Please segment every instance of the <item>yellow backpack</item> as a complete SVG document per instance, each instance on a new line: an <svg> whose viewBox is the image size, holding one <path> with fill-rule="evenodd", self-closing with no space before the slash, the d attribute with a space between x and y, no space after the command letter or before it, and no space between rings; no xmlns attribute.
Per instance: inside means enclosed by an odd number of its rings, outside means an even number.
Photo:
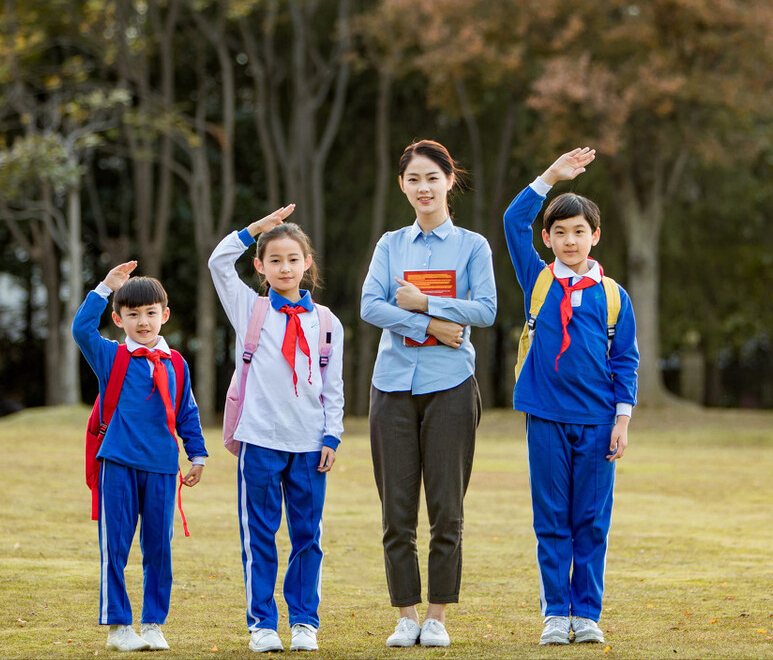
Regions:
<svg viewBox="0 0 773 660"><path fill-rule="evenodd" d="M516 383L531 345L537 317L544 302L553 279L553 273L547 265L540 273L532 291L529 313L529 317L525 323L519 342L517 362L515 366L515 377ZM607 325L608 351L615 333L618 318L621 306L620 293L617 284L611 277L603 276L602 281L607 301Z"/></svg>

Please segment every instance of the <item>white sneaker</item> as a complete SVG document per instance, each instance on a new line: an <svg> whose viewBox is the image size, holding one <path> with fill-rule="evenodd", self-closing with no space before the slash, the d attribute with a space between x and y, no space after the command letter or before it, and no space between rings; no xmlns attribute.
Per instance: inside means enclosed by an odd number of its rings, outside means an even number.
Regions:
<svg viewBox="0 0 773 660"><path fill-rule="evenodd" d="M410 647L417 644L422 630L418 623L407 617L399 618L394 633L387 638L386 647Z"/></svg>
<svg viewBox="0 0 773 660"><path fill-rule="evenodd" d="M423 647L446 647L450 646L450 638L443 623L435 619L426 619L421 627L420 638L420 642Z"/></svg>
<svg viewBox="0 0 773 660"><path fill-rule="evenodd" d="M590 642L595 643L601 643L605 642L603 633L598 626L596 622L588 618L576 616L571 616L571 627L574 632L574 643Z"/></svg>
<svg viewBox="0 0 773 660"><path fill-rule="evenodd" d="M249 647L253 652L260 652L283 651L284 649L282 642L277 632L273 629L259 628L251 632Z"/></svg>
<svg viewBox="0 0 773 660"><path fill-rule="evenodd" d="M314 651L318 650L317 637L317 629L309 624L294 624L291 628L291 651Z"/></svg>
<svg viewBox="0 0 773 660"><path fill-rule="evenodd" d="M111 625L109 629L107 642L106 646L107 650L126 652L146 650L150 648L149 643L137 634L130 625Z"/></svg>
<svg viewBox="0 0 773 660"><path fill-rule="evenodd" d="M541 645L564 644L569 644L570 622L570 618L562 616L547 616L544 622L544 627L539 644Z"/></svg>
<svg viewBox="0 0 773 660"><path fill-rule="evenodd" d="M166 650L170 648L165 638L158 623L143 623L141 626L140 635L149 645L149 651Z"/></svg>

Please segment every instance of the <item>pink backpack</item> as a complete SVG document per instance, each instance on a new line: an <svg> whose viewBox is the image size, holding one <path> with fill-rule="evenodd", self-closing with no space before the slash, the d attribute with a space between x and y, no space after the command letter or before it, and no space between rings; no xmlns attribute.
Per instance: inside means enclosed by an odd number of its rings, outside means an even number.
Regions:
<svg viewBox="0 0 773 660"><path fill-rule="evenodd" d="M239 456L240 442L234 439L234 433L238 425L244 405L243 393L246 385L247 376L252 358L257 349L260 334L269 306L269 298L258 295L254 305L244 343L243 362L241 370L235 369L228 390L224 409L223 430L223 444L232 454ZM320 322L319 343L319 352L320 368L323 380L332 346L332 315L328 307L315 303Z"/></svg>

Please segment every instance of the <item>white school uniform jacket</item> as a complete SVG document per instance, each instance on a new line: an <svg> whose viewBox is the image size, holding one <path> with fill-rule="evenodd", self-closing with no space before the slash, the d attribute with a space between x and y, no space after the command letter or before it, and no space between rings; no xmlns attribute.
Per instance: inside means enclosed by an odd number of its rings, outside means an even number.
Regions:
<svg viewBox="0 0 773 660"><path fill-rule="evenodd" d="M338 318L333 315L331 355L323 383L319 362L319 317L316 309L298 316L311 353L311 383L309 383L309 359L296 347L297 397L293 383L292 369L281 351L288 316L269 305L256 352L252 359L246 382L246 396L242 415L234 435L236 440L280 451L299 452L320 451L324 444L336 449L343 432L343 412L344 400L342 370L343 359L343 327ZM228 235L215 248L208 263L220 301L236 334L234 358L237 368L241 369L245 338L257 292L241 280L235 268L236 261L255 241L245 229Z"/></svg>

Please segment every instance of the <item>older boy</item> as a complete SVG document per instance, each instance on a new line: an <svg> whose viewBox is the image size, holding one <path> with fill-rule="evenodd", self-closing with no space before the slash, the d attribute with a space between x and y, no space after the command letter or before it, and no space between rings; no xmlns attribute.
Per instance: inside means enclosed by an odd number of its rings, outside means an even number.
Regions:
<svg viewBox="0 0 773 660"><path fill-rule="evenodd" d="M163 650L169 647L159 626L165 623L169 608L172 582L171 544L179 452L175 432L179 433L192 466L181 482L191 487L199 482L207 454L202 433L197 406L192 393L188 368L184 365L184 382L178 383L170 359L170 349L159 331L170 315L166 293L158 280L146 277L130 277L138 262L133 261L115 266L94 291L90 292L76 314L72 330L75 341L97 376L102 400L119 344L101 336L98 327L110 293L115 292L113 322L126 331L126 346L132 354L122 387L118 404L97 455L101 462L99 478L99 535L101 559L99 624L110 626L106 648L119 651ZM140 541L143 557L144 587L140 637L132 628L132 612L125 585L124 572L137 523L141 516ZM183 388L178 411L173 410L177 388Z"/></svg>
<svg viewBox="0 0 773 660"><path fill-rule="evenodd" d="M629 297L620 286L620 311L613 340L608 341L607 308L602 266L588 256L600 237L599 208L590 200L570 192L555 198L544 212L542 240L557 258L551 267L553 278L535 324L531 346L521 369L514 391L514 408L526 414L530 480L540 582L541 615L545 618L540 644L569 644L571 632L575 642L604 642L603 634L597 624L601 611L608 536L613 498L615 461L622 458L627 444L627 428L636 401L638 353L635 337L635 321ZM517 278L523 290L527 315L537 277L547 266L533 247L531 226L550 188L559 181L575 179L595 157L595 150L578 148L559 157L546 171L516 197L504 214L505 235Z"/></svg>

